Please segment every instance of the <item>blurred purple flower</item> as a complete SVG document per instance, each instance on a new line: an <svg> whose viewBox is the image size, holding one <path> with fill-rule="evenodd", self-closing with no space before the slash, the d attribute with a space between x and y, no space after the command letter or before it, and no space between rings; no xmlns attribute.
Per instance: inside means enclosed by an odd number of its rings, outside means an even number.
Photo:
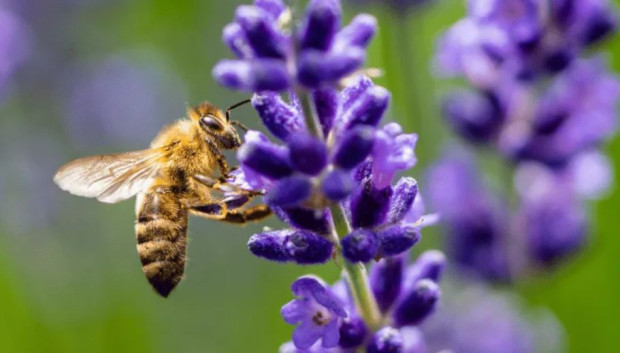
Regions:
<svg viewBox="0 0 620 353"><path fill-rule="evenodd" d="M483 287L471 287L455 291L453 296L445 299L441 310L424 324L422 328L428 347L427 352L437 352L447 350L462 353L495 353L499 352L514 353L530 353L539 351L537 347L546 346L550 352L560 351L562 337L562 333L556 321L546 312L540 312L536 321L531 319L535 317L528 312L529 323L525 318L522 309L514 299Z"/></svg>
<svg viewBox="0 0 620 353"><path fill-rule="evenodd" d="M504 243L508 241L509 223L506 206L501 204L485 186L473 163L468 156L456 153L445 158L430 168L427 177L429 201L434 210L441 214L441 220L445 228L448 255L463 269L487 279L496 280L505 280L510 278L508 257Z"/></svg>

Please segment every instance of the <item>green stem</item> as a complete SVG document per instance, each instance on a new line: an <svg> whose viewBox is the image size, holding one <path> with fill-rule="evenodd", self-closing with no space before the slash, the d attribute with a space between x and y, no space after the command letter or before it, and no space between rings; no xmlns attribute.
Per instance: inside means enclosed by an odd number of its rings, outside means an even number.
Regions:
<svg viewBox="0 0 620 353"><path fill-rule="evenodd" d="M362 263L352 263L343 258L344 263L342 267L356 304L365 322L372 331L379 329L381 324L381 316L374 295L371 290L366 268ZM340 239L350 233L351 229L341 204L330 207L333 223L333 237L339 242Z"/></svg>
<svg viewBox="0 0 620 353"><path fill-rule="evenodd" d="M330 207L330 211L332 216L331 239L337 248L338 255L342 258L344 263L342 267L349 286L357 307L365 322L372 330L380 329L381 317L374 295L371 290L365 265L352 263L342 257L342 251L339 244L341 239L352 231L347 219L342 205L340 203ZM307 128L317 137L323 139L323 132L308 93L302 89L298 89L297 94L301 104L305 118Z"/></svg>
<svg viewBox="0 0 620 353"><path fill-rule="evenodd" d="M308 129L313 135L319 139L323 140L324 136L323 131L321 125L310 98L310 94L302 89L297 89L296 92L302 108L305 121L306 125Z"/></svg>

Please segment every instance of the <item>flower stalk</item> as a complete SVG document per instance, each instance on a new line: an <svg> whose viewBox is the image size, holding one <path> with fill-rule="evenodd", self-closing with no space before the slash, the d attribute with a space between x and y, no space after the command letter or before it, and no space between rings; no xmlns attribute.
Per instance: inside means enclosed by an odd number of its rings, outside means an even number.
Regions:
<svg viewBox="0 0 620 353"><path fill-rule="evenodd" d="M352 263L342 256L342 250L340 246L340 240L352 231L352 230L341 203L330 206L330 210L332 221L331 228L332 240L336 245L337 253L343 260L342 266L347 282L356 304L367 325L372 329L377 329L380 327L381 317L376 301L370 287L367 271L363 263ZM322 137L323 133L309 97L308 93L299 89L297 94L300 101L308 130L318 137Z"/></svg>
<svg viewBox="0 0 620 353"><path fill-rule="evenodd" d="M350 289L360 313L371 330L377 330L381 325L381 317L378 306L370 287L367 271L364 263L352 263L343 257L343 263L342 267ZM351 228L345 214L341 204L330 207L333 223L333 230L339 240L351 232ZM341 249L338 247L339 255L342 256Z"/></svg>

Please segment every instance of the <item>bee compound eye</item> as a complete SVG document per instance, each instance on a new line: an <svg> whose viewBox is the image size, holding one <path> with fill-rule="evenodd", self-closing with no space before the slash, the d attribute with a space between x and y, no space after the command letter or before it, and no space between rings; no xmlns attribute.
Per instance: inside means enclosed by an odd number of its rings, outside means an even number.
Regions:
<svg viewBox="0 0 620 353"><path fill-rule="evenodd" d="M219 122L215 117L211 115L204 116L206 117L201 118L200 122L203 127L210 130L214 130L218 131L222 130L222 126Z"/></svg>

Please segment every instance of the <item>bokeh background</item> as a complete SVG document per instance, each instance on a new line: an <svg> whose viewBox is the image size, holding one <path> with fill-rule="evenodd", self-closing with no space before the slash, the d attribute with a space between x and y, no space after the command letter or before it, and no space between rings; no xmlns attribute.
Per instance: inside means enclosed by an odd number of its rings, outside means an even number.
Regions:
<svg viewBox="0 0 620 353"><path fill-rule="evenodd" d="M216 86L210 74L215 62L230 55L220 40L221 28L232 19L234 7L244 1L188 0L0 0L0 235L0 352L275 352L278 346L289 338L292 327L284 323L279 314L280 307L292 298L288 287L297 276L313 271L330 282L340 277L336 266L302 267L270 263L253 257L245 248L248 237L263 226L252 225L242 228L195 218L190 221L189 261L185 280L166 301L153 293L143 275L135 249L133 201L110 205L66 194L54 186L52 176L60 164L80 156L145 148L161 127L183 116L186 106L207 99L223 108L248 97ZM554 273L516 285L523 310L549 310L562 323L568 352L616 352L620 312L620 193L615 193L592 207L593 234L587 249ZM439 115L438 98L446 86L433 77L431 66L436 37L464 13L463 0L443 0L407 15L379 6L356 7L351 0L343 5L349 19L354 12L367 11L379 17L380 31L370 47L368 66L384 68L385 75L376 81L394 92L390 118L421 134L415 176L422 178L425 169L451 140ZM616 71L620 64L620 40L614 37L604 46ZM248 106L235 111L234 116L251 127L258 127L257 117ZM424 239L415 251L439 245L437 230L424 230ZM620 141L615 141L606 146L617 170L620 166ZM266 224L278 226L274 218ZM449 290L459 292L458 284Z"/></svg>

